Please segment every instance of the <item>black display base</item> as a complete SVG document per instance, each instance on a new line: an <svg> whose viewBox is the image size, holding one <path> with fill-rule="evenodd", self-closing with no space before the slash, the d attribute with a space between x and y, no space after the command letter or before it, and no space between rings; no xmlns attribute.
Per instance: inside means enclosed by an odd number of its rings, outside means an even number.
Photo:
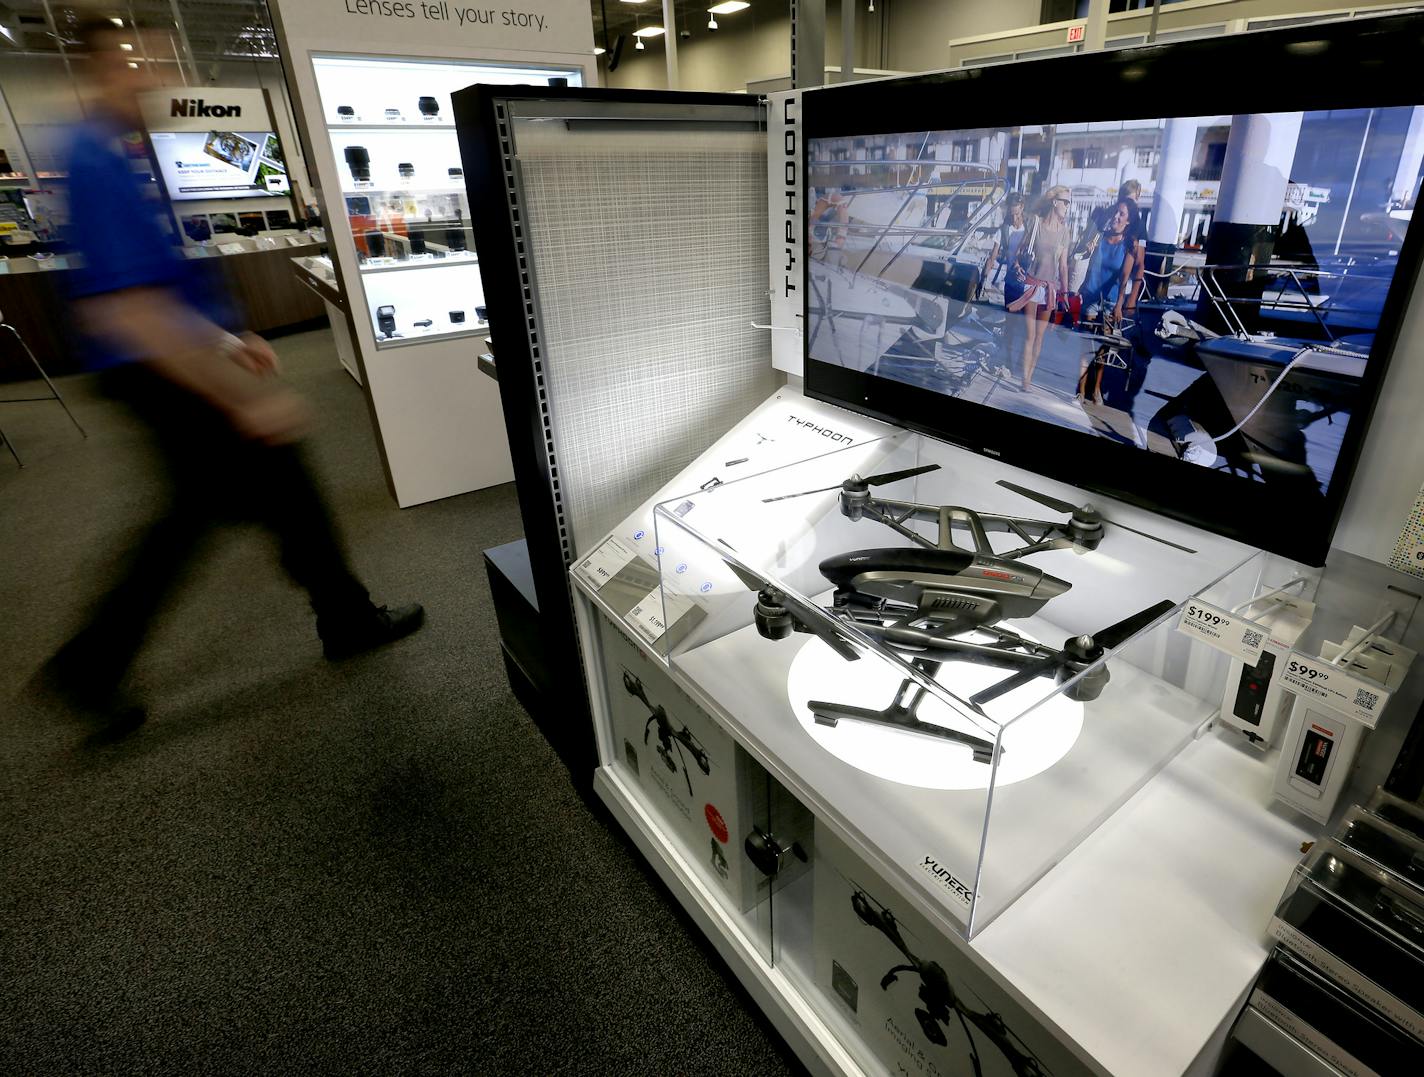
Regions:
<svg viewBox="0 0 1424 1077"><path fill-rule="evenodd" d="M484 561L500 633L502 654L511 689L569 771L574 784L581 793L590 793L597 760L593 730L583 706L571 706L566 686L570 677L581 686L582 676L579 654L551 655L545 641L527 543L522 539L484 551Z"/></svg>

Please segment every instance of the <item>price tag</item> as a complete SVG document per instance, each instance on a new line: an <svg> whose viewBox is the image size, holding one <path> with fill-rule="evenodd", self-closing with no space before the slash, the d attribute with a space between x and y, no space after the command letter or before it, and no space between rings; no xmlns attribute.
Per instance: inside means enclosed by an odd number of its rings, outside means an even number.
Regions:
<svg viewBox="0 0 1424 1077"><path fill-rule="evenodd" d="M1213 605L1193 599L1185 604L1177 627L1178 631L1253 666L1259 661L1268 633L1264 627L1247 619L1229 613Z"/></svg>
<svg viewBox="0 0 1424 1077"><path fill-rule="evenodd" d="M610 581L619 571L635 557L635 553L615 537L610 537L589 556L575 566L574 571L575 575L597 591Z"/></svg>
<svg viewBox="0 0 1424 1077"><path fill-rule="evenodd" d="M659 588L654 588L628 613L628 619L636 631L650 642L655 642L695 604L694 600L689 596L670 591L664 592Z"/></svg>
<svg viewBox="0 0 1424 1077"><path fill-rule="evenodd" d="M225 243L218 245L218 250L225 255L241 254L246 252L246 247L240 243Z"/></svg>
<svg viewBox="0 0 1424 1077"><path fill-rule="evenodd" d="M1321 658L1292 651L1281 675L1282 684L1297 695L1323 703L1331 709L1354 719L1370 729L1374 728L1390 697L1390 692L1379 684L1356 677Z"/></svg>

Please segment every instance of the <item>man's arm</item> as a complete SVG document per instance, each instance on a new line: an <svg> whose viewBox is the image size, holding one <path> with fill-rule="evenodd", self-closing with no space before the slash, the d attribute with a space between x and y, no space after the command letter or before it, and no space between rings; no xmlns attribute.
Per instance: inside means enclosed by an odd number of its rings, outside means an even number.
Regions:
<svg viewBox="0 0 1424 1077"><path fill-rule="evenodd" d="M266 377L275 371L275 358L260 337L241 338L227 332L165 289L157 287L133 287L91 296L78 301L78 312L88 332L109 341L163 377L215 406L244 437L276 444L297 438L305 421L304 410L298 396Z"/></svg>

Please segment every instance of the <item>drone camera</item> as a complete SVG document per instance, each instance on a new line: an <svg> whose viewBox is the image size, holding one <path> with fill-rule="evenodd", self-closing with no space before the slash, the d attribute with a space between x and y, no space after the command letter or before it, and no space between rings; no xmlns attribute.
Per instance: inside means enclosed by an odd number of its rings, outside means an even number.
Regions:
<svg viewBox="0 0 1424 1077"><path fill-rule="evenodd" d="M755 623L759 634L768 639L785 639L793 634L795 626L795 620L788 608L781 604L780 595L775 591L768 588L759 592L754 612Z"/></svg>

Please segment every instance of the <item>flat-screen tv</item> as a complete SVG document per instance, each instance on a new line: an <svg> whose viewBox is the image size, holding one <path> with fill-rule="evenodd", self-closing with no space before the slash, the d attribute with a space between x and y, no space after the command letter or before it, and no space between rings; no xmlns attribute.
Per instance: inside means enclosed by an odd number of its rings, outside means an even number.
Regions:
<svg viewBox="0 0 1424 1077"><path fill-rule="evenodd" d="M1424 159L1424 84L1415 70L1424 49L1424 17L1401 16L986 67L818 90L803 97L805 221L805 372L807 393L1313 564L1323 562L1416 271L1422 230L1410 227Z"/></svg>
<svg viewBox="0 0 1424 1077"><path fill-rule="evenodd" d="M213 131L203 132L153 131L150 136L169 199L175 201L277 196L286 197L290 189L284 155L276 134L272 132Z"/></svg>

